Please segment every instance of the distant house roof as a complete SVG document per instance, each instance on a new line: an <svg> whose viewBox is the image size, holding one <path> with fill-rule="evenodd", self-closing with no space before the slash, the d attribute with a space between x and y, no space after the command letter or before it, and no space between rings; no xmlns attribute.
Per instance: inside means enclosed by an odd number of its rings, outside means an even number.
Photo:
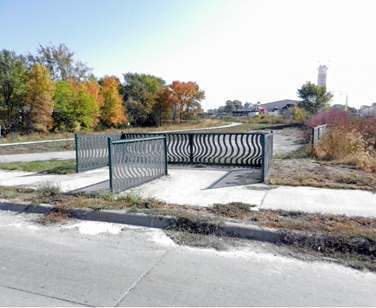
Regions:
<svg viewBox="0 0 376 308"><path fill-rule="evenodd" d="M297 100L286 99L284 100L280 100L267 103L260 104L259 106L266 108L268 111L272 111L276 109L281 109L289 105L296 105L300 102Z"/></svg>

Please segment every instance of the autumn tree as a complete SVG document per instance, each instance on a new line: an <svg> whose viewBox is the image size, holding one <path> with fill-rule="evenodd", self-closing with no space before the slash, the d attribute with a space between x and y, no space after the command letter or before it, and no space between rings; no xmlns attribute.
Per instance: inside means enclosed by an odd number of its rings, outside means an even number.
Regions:
<svg viewBox="0 0 376 308"><path fill-rule="evenodd" d="M3 119L3 125L14 128L19 124L20 116L20 112L24 106L24 98L26 91L27 69L25 58L16 54L15 52L7 50L1 50L0 53L0 119Z"/></svg>
<svg viewBox="0 0 376 308"><path fill-rule="evenodd" d="M93 96L89 94L84 84L76 81L71 80L67 81L62 80L57 82L54 97L55 106L53 114L54 124L55 129L63 131L65 130L76 131L83 129L88 130L93 129L96 125L99 109L98 103Z"/></svg>
<svg viewBox="0 0 376 308"><path fill-rule="evenodd" d="M205 98L205 94L203 90L200 89L197 83L193 82L189 82L173 81L173 83L169 86L175 98L175 102L174 111L175 109L174 118L175 121L178 114L179 118L180 122L184 117L187 118L197 114L202 111L200 102Z"/></svg>
<svg viewBox="0 0 376 308"><path fill-rule="evenodd" d="M161 89L162 89L165 83L163 79L152 75L133 73L128 73L124 75L124 83L122 91L123 93L124 99L130 118L131 124L139 126L147 126L155 124L155 118L153 114L154 105L157 103L157 98Z"/></svg>
<svg viewBox="0 0 376 308"><path fill-rule="evenodd" d="M100 84L98 83L96 79L93 78L89 80L82 83L83 86L86 92L94 99L96 103L98 108L97 107L98 112L96 113L94 122L94 126L97 126L100 122L101 118L101 114L104 104L104 99L101 88Z"/></svg>
<svg viewBox="0 0 376 308"><path fill-rule="evenodd" d="M303 100L299 103L299 106L308 112L312 114L316 113L321 109L328 106L329 102L333 96L330 92L327 92L326 88L321 86L316 85L310 82L307 82L297 91L298 97Z"/></svg>
<svg viewBox="0 0 376 308"><path fill-rule="evenodd" d="M25 99L28 110L29 117L28 118L28 128L40 132L47 132L52 123L53 104L54 84L50 77L48 69L41 65L35 63L28 74L28 80L26 84L26 95Z"/></svg>
<svg viewBox="0 0 376 308"><path fill-rule="evenodd" d="M122 98L119 92L120 83L117 77L111 76L106 76L101 81L101 94L103 98L103 105L101 113L101 121L104 125L108 127L117 126L121 125L127 122L127 116L126 111L124 107Z"/></svg>
<svg viewBox="0 0 376 308"><path fill-rule="evenodd" d="M152 112L154 117L154 120L157 126L161 126L163 120L166 121L172 117L173 112L173 108L176 104L176 97L173 93L169 87L162 87L157 94L155 105L154 103Z"/></svg>

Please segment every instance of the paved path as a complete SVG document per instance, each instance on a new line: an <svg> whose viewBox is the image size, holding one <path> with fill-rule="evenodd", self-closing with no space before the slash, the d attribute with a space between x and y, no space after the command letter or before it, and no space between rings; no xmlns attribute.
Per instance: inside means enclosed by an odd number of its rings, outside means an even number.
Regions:
<svg viewBox="0 0 376 308"><path fill-rule="evenodd" d="M371 216L376 217L376 194L369 191L313 188L309 187L297 187L281 186L277 187L261 184L248 184L244 178L249 171L234 171L230 173L224 170L182 169L169 169L169 177L163 177L130 190L144 197L153 197L167 202L179 204L188 204L196 206L209 206L215 203L242 202L256 205L258 208L269 209L278 209L311 212L316 213L336 214L354 216ZM252 178L248 179L251 183Z"/></svg>
<svg viewBox="0 0 376 308"><path fill-rule="evenodd" d="M62 151L60 152L52 152L36 153L20 154L16 154L0 155L0 163L19 162L41 161L52 160L64 160L75 159L75 151Z"/></svg>
<svg viewBox="0 0 376 308"><path fill-rule="evenodd" d="M192 306L321 306L327 305L342 306L376 305L376 274L358 271L338 265L322 262L307 262L282 256L270 245L263 245L250 241L241 247L222 252L215 251L211 249L200 249L177 246L160 230L130 227L125 225L74 221L62 226L44 226L36 224L37 215L14 214L0 211L0 305L5 306Z"/></svg>
<svg viewBox="0 0 376 308"><path fill-rule="evenodd" d="M210 206L215 203L242 202L256 205L258 208L291 210L317 213L336 214L354 216L376 217L376 194L369 191L313 188L309 187L292 187L284 186L274 187L262 184L252 184L252 177L248 177L249 170L236 169L231 172L225 169L204 169L170 168L168 176L160 178L125 192L126 194L131 192L146 198L152 197L167 202L179 204L186 204L196 206ZM72 191L100 183L108 180L108 168L102 168L77 174L63 175L42 175L28 172L8 171L0 170L0 186L18 186L37 187L49 185L59 186L64 191Z"/></svg>
<svg viewBox="0 0 376 308"><path fill-rule="evenodd" d="M300 143L302 138L301 135L302 130L298 128L284 128L286 129L273 130L273 155L283 155L292 152L301 148L304 144Z"/></svg>

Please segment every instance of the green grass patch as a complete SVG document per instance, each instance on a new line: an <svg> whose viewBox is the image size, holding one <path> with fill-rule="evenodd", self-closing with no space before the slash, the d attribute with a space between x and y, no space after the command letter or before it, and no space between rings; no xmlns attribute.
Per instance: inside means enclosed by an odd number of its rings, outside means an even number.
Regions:
<svg viewBox="0 0 376 308"><path fill-rule="evenodd" d="M21 171L34 172L49 174L69 174L75 172L75 160L47 160L49 161L44 161L22 162L4 163L0 163L0 169L7 170Z"/></svg>

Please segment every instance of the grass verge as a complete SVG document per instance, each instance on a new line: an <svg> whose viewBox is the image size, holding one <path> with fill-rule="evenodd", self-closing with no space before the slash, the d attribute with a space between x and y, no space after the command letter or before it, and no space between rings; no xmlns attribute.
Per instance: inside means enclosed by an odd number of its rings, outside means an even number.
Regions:
<svg viewBox="0 0 376 308"><path fill-rule="evenodd" d="M48 174L69 174L75 172L75 160L49 160L47 161L42 161L24 162L4 163L0 163L0 169L6 170L34 172Z"/></svg>

